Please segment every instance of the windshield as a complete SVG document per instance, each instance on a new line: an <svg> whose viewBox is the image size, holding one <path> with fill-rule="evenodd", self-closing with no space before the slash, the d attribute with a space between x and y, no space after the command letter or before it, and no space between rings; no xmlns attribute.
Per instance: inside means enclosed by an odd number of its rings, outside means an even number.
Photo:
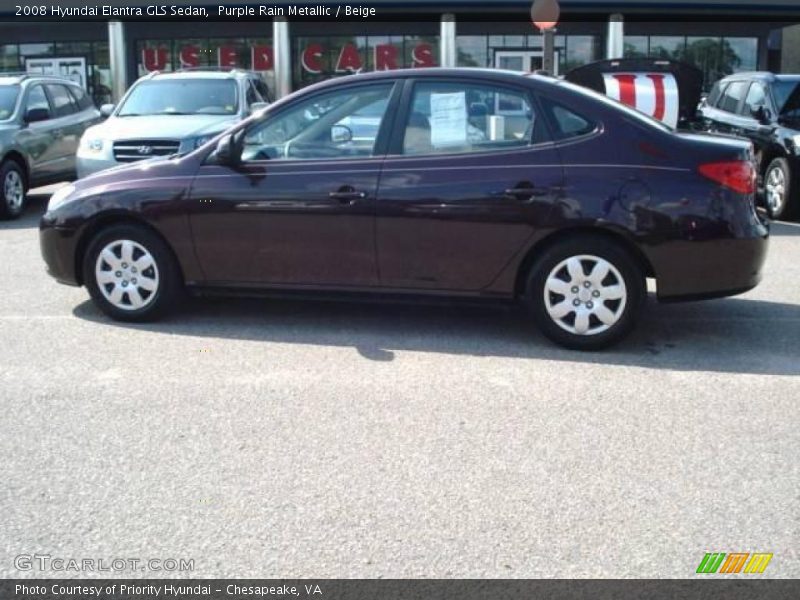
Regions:
<svg viewBox="0 0 800 600"><path fill-rule="evenodd" d="M11 117L14 111L19 93L19 86L14 85L12 86L4 86L0 87L0 120L5 120Z"/></svg>
<svg viewBox="0 0 800 600"><path fill-rule="evenodd" d="M776 81L773 86L773 92L776 104L776 108L779 114L786 116L796 116L800 107L800 103L797 98L800 96L797 92L800 82L796 80L785 80L783 81ZM788 112L795 113L794 115L787 115Z"/></svg>
<svg viewBox="0 0 800 600"><path fill-rule="evenodd" d="M646 114L628 106L609 97L584 87L564 81L558 81L560 85L585 96L589 96L613 108L620 110L630 116L641 122L642 124L660 129L666 132L674 132L674 129L665 123L651 117Z"/></svg>
<svg viewBox="0 0 800 600"><path fill-rule="evenodd" d="M138 84L132 91L121 107L117 115L118 117L153 115L234 115L238 113L238 103L236 83L232 80L190 79L149 81Z"/></svg>

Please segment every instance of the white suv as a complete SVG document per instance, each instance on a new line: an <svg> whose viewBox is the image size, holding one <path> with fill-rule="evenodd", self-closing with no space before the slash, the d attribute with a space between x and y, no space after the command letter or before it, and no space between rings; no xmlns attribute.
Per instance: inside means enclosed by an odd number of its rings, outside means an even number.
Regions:
<svg viewBox="0 0 800 600"><path fill-rule="evenodd" d="M256 111L268 105L270 98L269 89L257 73L238 70L201 69L184 70L171 73L152 73L140 79L131 87L118 105L103 105L100 110L108 118L103 122L87 130L81 140L77 154L77 173L79 178L122 164L191 151Z"/></svg>

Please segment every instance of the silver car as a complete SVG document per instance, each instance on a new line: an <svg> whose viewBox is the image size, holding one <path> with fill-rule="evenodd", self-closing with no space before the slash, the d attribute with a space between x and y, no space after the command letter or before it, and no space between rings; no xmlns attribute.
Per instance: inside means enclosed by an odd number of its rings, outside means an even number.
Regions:
<svg viewBox="0 0 800 600"><path fill-rule="evenodd" d="M0 219L16 218L23 213L26 201L26 193L29 188L74 178L76 169L75 156L81 137L86 129L101 120L100 114L83 88L70 80L58 77L30 74L2 74L0 78L0 183L2 194L0 201Z"/></svg>
<svg viewBox="0 0 800 600"><path fill-rule="evenodd" d="M257 110L267 106L269 99L269 90L258 74L238 69L228 70L189 69L172 73L152 73L140 79L131 87L118 105L103 105L100 112L108 116L107 120L87 130L82 139L77 154L77 169L79 178L122 164L191 151Z"/></svg>

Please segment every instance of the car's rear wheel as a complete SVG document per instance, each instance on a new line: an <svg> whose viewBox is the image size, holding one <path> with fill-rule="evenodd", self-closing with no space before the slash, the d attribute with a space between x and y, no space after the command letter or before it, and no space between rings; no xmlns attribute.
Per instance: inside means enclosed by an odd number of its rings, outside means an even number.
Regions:
<svg viewBox="0 0 800 600"><path fill-rule="evenodd" d="M17 218L24 212L26 204L26 181L24 172L18 163L13 160L7 160L0 167L0 182L2 182L2 202L0 202L0 218L7 219L13 219Z"/></svg>
<svg viewBox="0 0 800 600"><path fill-rule="evenodd" d="M182 290L182 281L179 268L171 251L161 238L141 225L116 225L100 232L90 243L83 262L84 281L93 300L100 309L114 319L134 322L155 320L173 309L180 297Z"/></svg>
<svg viewBox="0 0 800 600"><path fill-rule="evenodd" d="M583 235L563 240L548 248L536 262L530 271L526 293L526 299L535 321L543 333L553 341L568 348L580 350L598 350L611 346L625 337L634 327L646 294L645 277L637 261L621 246L601 236Z"/></svg>
<svg viewBox="0 0 800 600"><path fill-rule="evenodd" d="M796 202L792 197L792 173L788 161L784 158L775 158L768 166L764 178L764 186L765 202L768 213L771 218L776 220L790 218L796 211Z"/></svg>

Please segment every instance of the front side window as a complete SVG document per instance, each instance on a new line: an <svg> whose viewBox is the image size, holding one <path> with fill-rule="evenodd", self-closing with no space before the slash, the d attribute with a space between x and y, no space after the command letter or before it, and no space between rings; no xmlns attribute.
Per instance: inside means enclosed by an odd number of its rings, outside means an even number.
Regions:
<svg viewBox="0 0 800 600"><path fill-rule="evenodd" d="M384 118L394 84L386 84L344 89L314 97L300 102L248 130L244 139L243 160L311 160L368 157L374 155L377 138Z"/></svg>
<svg viewBox="0 0 800 600"><path fill-rule="evenodd" d="M478 84L429 82L415 84L403 141L403 154L412 155L444 153L463 153L493 151L524 147L531 143L535 122L535 114L528 95L523 91Z"/></svg>
<svg viewBox="0 0 800 600"><path fill-rule="evenodd" d="M732 83L726 88L721 97L718 107L721 110L728 112L735 113L748 88L748 82L742 81L738 81Z"/></svg>
<svg viewBox="0 0 800 600"><path fill-rule="evenodd" d="M77 108L74 103L72 98L65 86L61 85L49 84L46 87L51 99L53 107L53 114L55 118L67 116L76 112Z"/></svg>
<svg viewBox="0 0 800 600"><path fill-rule="evenodd" d="M49 117L51 113L51 108L47 97L44 91L43 85L35 85L30 90L27 97L25 109L26 113L30 113L32 111L41 111Z"/></svg>
<svg viewBox="0 0 800 600"><path fill-rule="evenodd" d="M122 117L163 115L234 115L238 113L238 102L236 81L228 79L221 80L205 79L181 79L179 80L156 80L146 81L136 85L120 108L117 116Z"/></svg>
<svg viewBox="0 0 800 600"><path fill-rule="evenodd" d="M0 120L5 120L11 117L15 108L19 94L20 89L18 85L0 86Z"/></svg>

